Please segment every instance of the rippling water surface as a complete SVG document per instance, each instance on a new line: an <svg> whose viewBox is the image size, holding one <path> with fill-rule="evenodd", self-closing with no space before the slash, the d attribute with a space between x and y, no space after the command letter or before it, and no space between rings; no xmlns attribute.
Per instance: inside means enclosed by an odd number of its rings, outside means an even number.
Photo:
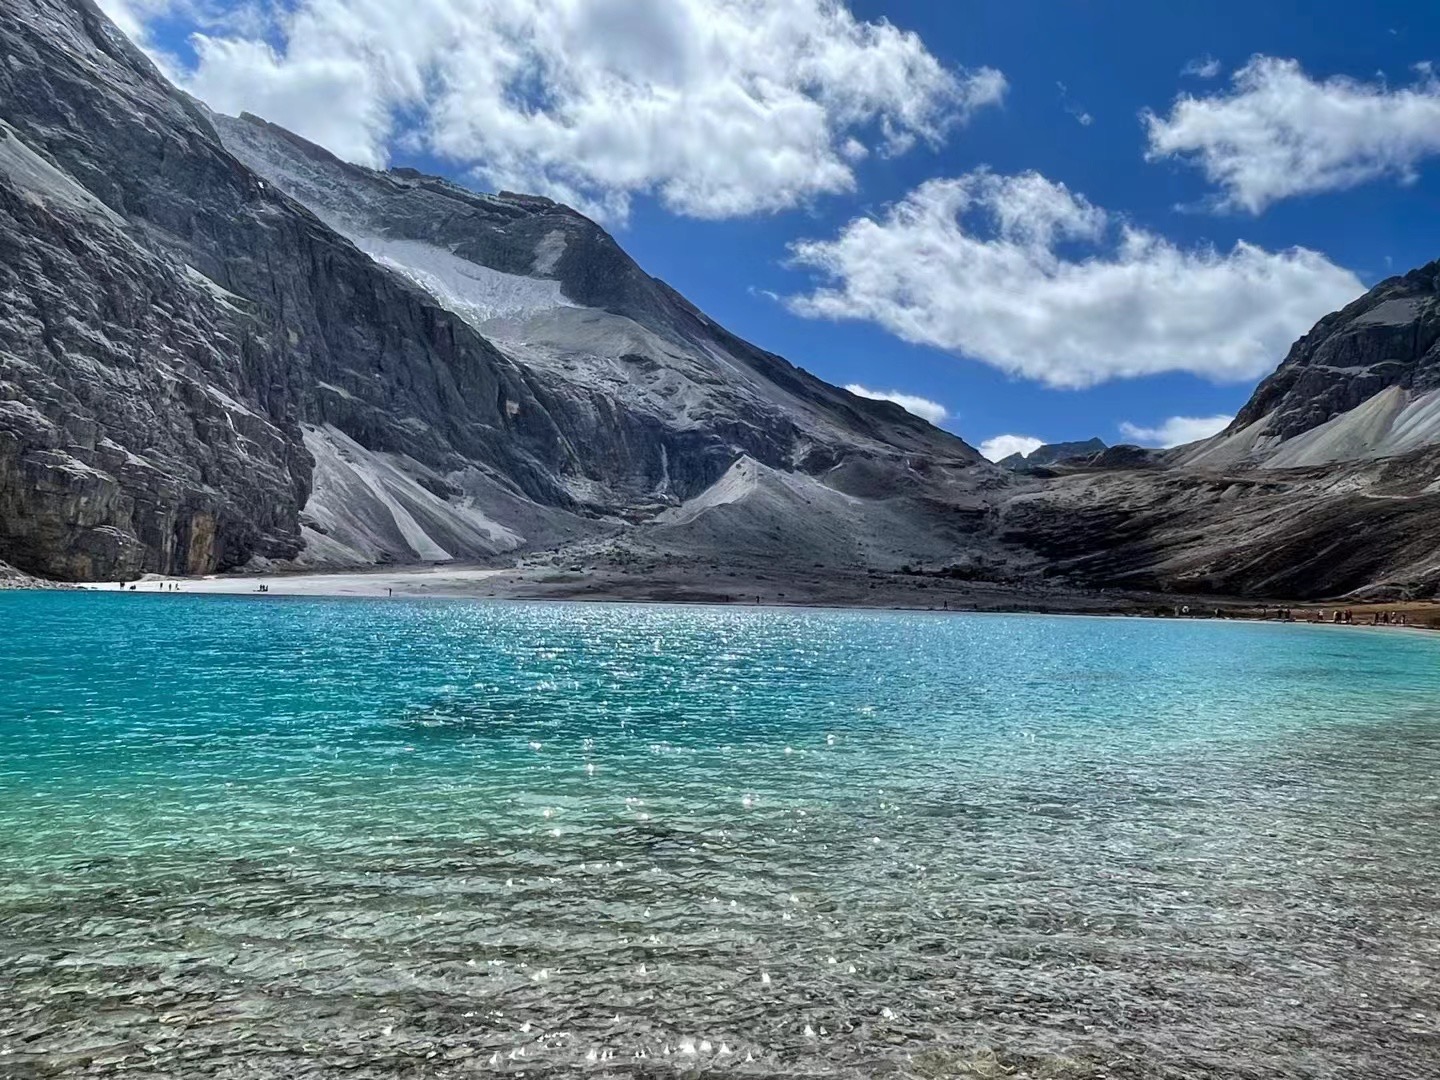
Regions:
<svg viewBox="0 0 1440 1080"><path fill-rule="evenodd" d="M1440 1075L1440 641L1398 632L1189 622L802 611L35 593L0 595L0 1076L328 1077L607 1076L1423 1077Z"/></svg>

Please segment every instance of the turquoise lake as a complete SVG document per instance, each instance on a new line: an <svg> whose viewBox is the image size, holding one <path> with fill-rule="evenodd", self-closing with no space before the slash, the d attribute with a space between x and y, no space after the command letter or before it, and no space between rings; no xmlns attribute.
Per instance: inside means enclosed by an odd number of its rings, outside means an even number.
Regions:
<svg viewBox="0 0 1440 1080"><path fill-rule="evenodd" d="M840 611L385 600L381 601L59 593L0 593L0 1077L50 1077L875 1076L1422 1078L1440 1076L1440 635L1272 624Z"/></svg>

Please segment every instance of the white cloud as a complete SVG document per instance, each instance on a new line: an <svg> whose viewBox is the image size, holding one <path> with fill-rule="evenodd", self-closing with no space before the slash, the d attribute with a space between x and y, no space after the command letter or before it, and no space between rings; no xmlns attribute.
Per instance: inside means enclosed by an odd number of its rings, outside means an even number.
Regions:
<svg viewBox="0 0 1440 1080"><path fill-rule="evenodd" d="M1185 444L1208 438L1224 429L1233 419L1233 415L1217 415L1206 417L1173 416L1152 427L1139 426L1129 422L1123 422L1118 426L1123 435L1134 443L1144 446L1168 448Z"/></svg>
<svg viewBox="0 0 1440 1080"><path fill-rule="evenodd" d="M1223 67L1219 60L1208 54L1191 60L1180 70L1182 75L1205 79L1210 79L1219 75Z"/></svg>
<svg viewBox="0 0 1440 1080"><path fill-rule="evenodd" d="M1218 380L1248 380L1273 368L1293 340L1317 320L1365 291L1356 276L1303 247L1275 253L1244 242L1225 253L1208 248L1183 249L1139 227L1112 223L1109 215L1069 189L1035 173L1003 177L981 169L957 178L928 181L876 218L853 219L834 239L802 241L791 247L795 263L815 270L821 281L809 294L789 298L790 309L806 317L873 321L908 342L944 348L1055 387L1082 387L1114 379L1182 370Z"/></svg>
<svg viewBox="0 0 1440 1080"><path fill-rule="evenodd" d="M1093 124L1093 116L1087 111L1075 103L1069 96L1068 88L1064 82L1057 81L1056 85L1058 89L1062 107L1066 113L1076 120L1082 126L1088 127Z"/></svg>
<svg viewBox="0 0 1440 1080"><path fill-rule="evenodd" d="M339 57L315 57L291 60L280 57L264 42L209 37L198 33L192 39L199 63L186 88L197 96L226 112L248 111L267 118L290 117L292 122L276 121L344 158L369 167L384 167L388 155L376 135L389 129L389 117L374 91L372 72L364 63ZM328 102L324 108L315 107L320 100Z"/></svg>
<svg viewBox="0 0 1440 1080"><path fill-rule="evenodd" d="M844 387L847 391L857 396L870 399L888 401L898 405L907 411L936 425L944 421L949 415L948 410L942 404L920 396L908 394L894 390L872 390L860 384L851 383Z"/></svg>
<svg viewBox="0 0 1440 1080"><path fill-rule="evenodd" d="M1256 56L1233 76L1231 89L1200 98L1181 94L1165 117L1146 112L1150 160L1172 157L1196 164L1223 192L1219 205L1258 213L1275 201L1294 196L1347 188L1387 176L1413 182L1420 160L1440 153L1440 83L1426 66L1417 67L1417 82L1400 89L1338 76L1321 82L1308 77L1295 60Z"/></svg>
<svg viewBox="0 0 1440 1080"><path fill-rule="evenodd" d="M194 37L198 61L185 87L224 113L250 110L363 164L384 163L397 139L468 168L488 186L545 193L610 218L624 218L633 195L652 194L677 213L713 219L778 210L855 188L853 165L872 152L895 155L918 141L937 144L976 110L1002 101L1007 83L995 69L956 70L941 63L917 36L883 20L861 21L837 0L300 0L268 8L274 32L260 34L253 10L231 30L211 28ZM165 0L106 0L132 14L138 4Z"/></svg>
<svg viewBox="0 0 1440 1080"><path fill-rule="evenodd" d="M982 456L993 462L997 462L1016 453L1026 456L1045 444L1043 440L1031 436L1003 434L982 441L978 448Z"/></svg>
<svg viewBox="0 0 1440 1080"><path fill-rule="evenodd" d="M181 20L190 27L201 30L223 26L231 32L262 36L273 27L273 18L265 0L96 0L98 6L122 32L151 57L168 77L174 80L181 78L181 65L175 57L161 49L150 32L150 24L163 17Z"/></svg>
<svg viewBox="0 0 1440 1080"><path fill-rule="evenodd" d="M146 14L144 10L138 10L131 0L97 0L99 7L115 24L121 31L133 40L138 41L143 37Z"/></svg>

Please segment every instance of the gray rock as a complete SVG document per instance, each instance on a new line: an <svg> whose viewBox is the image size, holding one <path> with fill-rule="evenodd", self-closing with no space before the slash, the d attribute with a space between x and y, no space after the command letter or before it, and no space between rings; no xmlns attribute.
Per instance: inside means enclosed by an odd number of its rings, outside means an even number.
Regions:
<svg viewBox="0 0 1440 1080"><path fill-rule="evenodd" d="M1389 386L1422 392L1440 387L1440 263L1436 261L1401 276L1389 278L1340 311L1328 315L1296 343L1274 373L1262 381L1225 433L1232 434L1268 416L1265 434L1281 440L1292 438L1352 409Z"/></svg>

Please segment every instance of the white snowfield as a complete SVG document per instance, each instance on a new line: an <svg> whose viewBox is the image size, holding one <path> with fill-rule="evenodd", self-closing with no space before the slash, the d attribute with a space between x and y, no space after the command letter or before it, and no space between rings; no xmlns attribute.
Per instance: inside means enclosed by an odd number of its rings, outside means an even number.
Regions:
<svg viewBox="0 0 1440 1080"><path fill-rule="evenodd" d="M309 209L374 260L429 292L441 305L476 326L495 318L520 316L571 305L557 280L501 272L456 256L453 252L426 242L377 235L364 224L378 196L364 183L348 182L333 164L308 158L267 132L244 123L226 126L226 144L241 160ZM556 229L537 243L533 267L535 274L549 274L565 251L566 237ZM412 182L390 174L374 175L375 183L402 186ZM480 194L466 191L469 198L486 198Z"/></svg>
<svg viewBox="0 0 1440 1080"><path fill-rule="evenodd" d="M399 274L425 290L442 306L456 314L478 329L493 319L522 317L562 307L575 307L564 294L559 281L504 273L459 257L436 246L417 241L392 239L346 231L347 238L379 264Z"/></svg>

